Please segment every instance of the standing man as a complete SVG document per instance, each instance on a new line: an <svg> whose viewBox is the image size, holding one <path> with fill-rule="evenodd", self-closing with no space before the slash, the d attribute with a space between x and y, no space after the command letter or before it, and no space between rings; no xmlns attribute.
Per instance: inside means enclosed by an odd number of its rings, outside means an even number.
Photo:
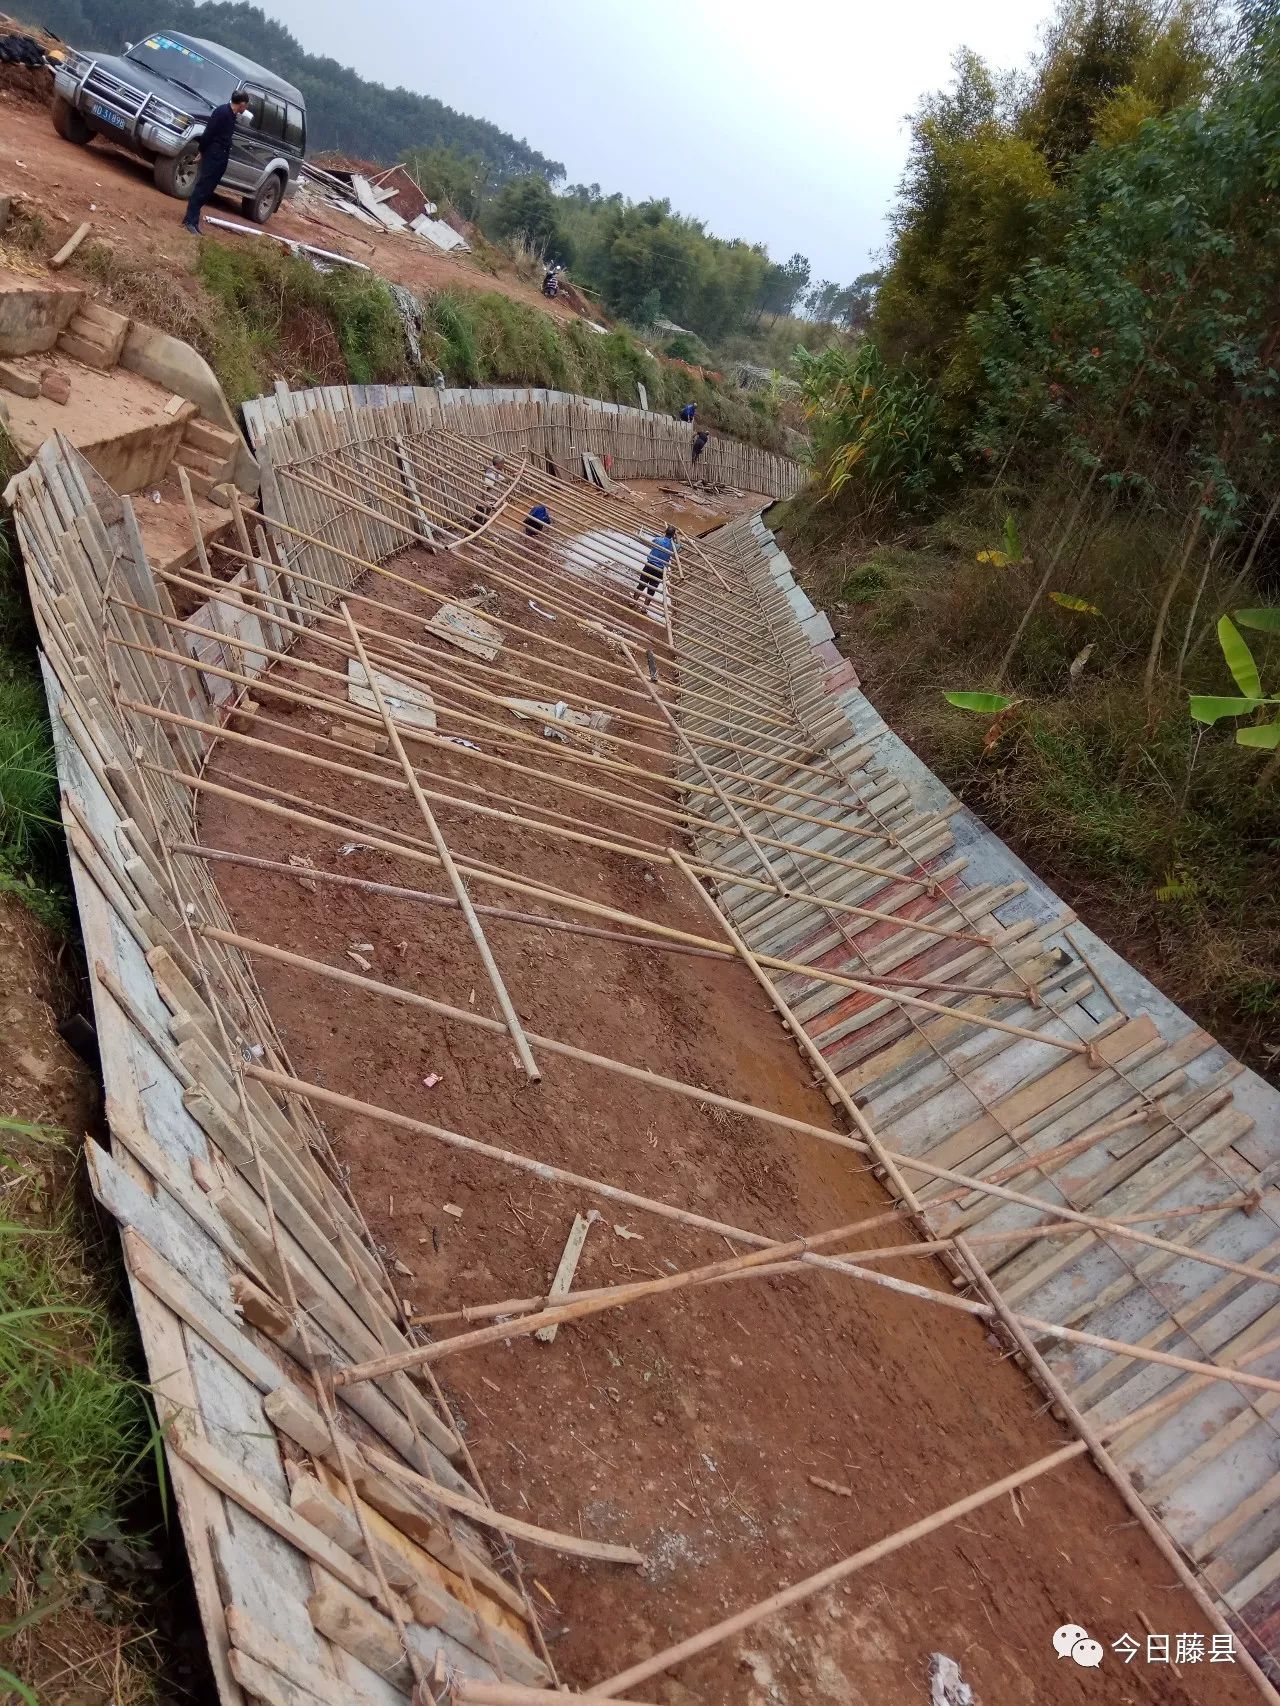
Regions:
<svg viewBox="0 0 1280 1706"><path fill-rule="evenodd" d="M215 107L210 114L197 147L201 162L200 169L188 202L183 227L194 234L200 234L200 219L204 206L211 200L227 168L238 117L248 109L249 97L244 89L237 88L227 102Z"/></svg>
<svg viewBox="0 0 1280 1706"><path fill-rule="evenodd" d="M500 486L505 470L505 458L500 453L495 453L483 473L480 497L473 515L471 525L473 531L481 526L494 512L498 503Z"/></svg>
<svg viewBox="0 0 1280 1706"><path fill-rule="evenodd" d="M638 603L643 594L647 609L663 580L666 571L677 555L676 536L676 526L668 525L663 535L652 538L651 547L632 598L632 603Z"/></svg>

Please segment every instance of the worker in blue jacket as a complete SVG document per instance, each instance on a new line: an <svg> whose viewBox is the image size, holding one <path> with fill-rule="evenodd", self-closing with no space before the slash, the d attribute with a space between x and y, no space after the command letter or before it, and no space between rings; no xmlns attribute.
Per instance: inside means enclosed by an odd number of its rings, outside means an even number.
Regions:
<svg viewBox="0 0 1280 1706"><path fill-rule="evenodd" d="M228 101L214 108L210 114L197 147L201 163L183 221L184 228L194 234L200 234L200 218L204 207L212 198L227 168L239 116L249 107L249 96L245 90L236 88Z"/></svg>
<svg viewBox="0 0 1280 1706"><path fill-rule="evenodd" d="M640 578L632 598L633 603L638 602L643 593L647 607L661 584L667 569L677 557L676 527L670 524L665 530L664 534L653 538L648 556L641 572Z"/></svg>

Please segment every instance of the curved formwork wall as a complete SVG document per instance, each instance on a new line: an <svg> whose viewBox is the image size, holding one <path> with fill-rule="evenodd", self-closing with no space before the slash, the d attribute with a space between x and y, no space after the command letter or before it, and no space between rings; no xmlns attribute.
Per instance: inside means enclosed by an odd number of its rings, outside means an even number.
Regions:
<svg viewBox="0 0 1280 1706"><path fill-rule="evenodd" d="M567 475L583 475L583 457L610 458L614 478L684 480L690 474L690 446L695 428L655 412L561 392L529 388L439 388L342 385L291 392L281 383L274 394L244 403L243 414L255 452L278 427L317 414L342 417L364 409L396 410L406 431L445 428L507 452L526 451ZM801 464L776 452L713 434L697 466L698 479L776 498L793 497L808 477Z"/></svg>
<svg viewBox="0 0 1280 1706"><path fill-rule="evenodd" d="M196 654L239 669L249 636L216 641L218 606L208 606L209 639L181 624L165 581L151 572L131 510L67 443L51 441L9 488L40 637L75 890L91 977L111 1146L86 1142L93 1191L121 1226L125 1264L165 1438L169 1468L220 1698L292 1706L318 1699L353 1706L400 1706L441 1655L452 1679L534 1686L550 1678L509 1538L514 1528L488 1505L455 1418L441 1395L398 1373L334 1394L323 1374L329 1366L407 1349L416 1341L390 1275L310 1105L287 1093L290 1057L245 955L209 934L232 923L204 863L180 853L198 839L196 797L218 726L225 679L191 670ZM281 634L249 617L259 648Z"/></svg>
<svg viewBox="0 0 1280 1706"><path fill-rule="evenodd" d="M750 952L798 964L777 981L802 1047L864 1136L885 1182L922 1236L954 1240L946 1258L956 1280L995 1323L1183 1578L1252 1649L1270 1675L1280 1675L1280 1494L1274 1422L1280 1375L1280 1098L1107 947L939 783L879 718L762 520L754 516L717 533L738 568L730 580L690 565L700 596L676 601L675 630L683 656L716 664L731 633L766 702L793 707L793 731L751 765L758 805L737 815L756 838L785 835L792 853L741 843L730 859L750 886L719 885L719 900ZM748 738L751 725L692 706L683 712L689 781L725 734ZM1047 1202L1071 1217L1063 1237L1017 1234L1042 1220ZM844 836L804 828L789 812L843 814ZM834 847L875 869L835 871L820 856ZM804 963L845 972L850 988L805 977ZM1246 1385L1194 1372L1204 1366L1242 1372ZM781 899L758 880L777 872L792 892ZM881 917L853 917L832 905L880 910ZM734 808L724 803L707 814L727 826ZM933 925L961 932L959 938L921 934ZM910 999L872 980L888 976Z"/></svg>

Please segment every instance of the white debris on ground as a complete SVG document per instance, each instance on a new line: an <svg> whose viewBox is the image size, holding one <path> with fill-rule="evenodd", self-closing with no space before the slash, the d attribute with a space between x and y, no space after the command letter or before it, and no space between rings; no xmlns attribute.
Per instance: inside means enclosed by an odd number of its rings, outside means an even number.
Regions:
<svg viewBox="0 0 1280 1706"><path fill-rule="evenodd" d="M930 1706L979 1706L971 1687L963 1681L957 1661L944 1654L936 1652L931 1655L930 1666Z"/></svg>

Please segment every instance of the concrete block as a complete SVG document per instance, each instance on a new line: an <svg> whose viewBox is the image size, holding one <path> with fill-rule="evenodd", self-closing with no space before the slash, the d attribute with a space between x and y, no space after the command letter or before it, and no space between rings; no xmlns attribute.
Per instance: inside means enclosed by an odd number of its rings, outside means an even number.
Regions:
<svg viewBox="0 0 1280 1706"><path fill-rule="evenodd" d="M75 315L84 296L83 289L55 284L45 284L16 275L0 274L0 355L11 356L44 352L52 349Z"/></svg>
<svg viewBox="0 0 1280 1706"><path fill-rule="evenodd" d="M84 365L108 371L116 365L114 353L95 342L91 342L68 331L58 339L57 350Z"/></svg>
<svg viewBox="0 0 1280 1706"><path fill-rule="evenodd" d="M202 418L197 417L188 423L184 438L185 444L202 453L223 460L234 454L240 441L239 436Z"/></svg>
<svg viewBox="0 0 1280 1706"><path fill-rule="evenodd" d="M32 374L14 367L8 363L0 362L0 387L18 396L32 398L40 394L40 384L38 378Z"/></svg>

